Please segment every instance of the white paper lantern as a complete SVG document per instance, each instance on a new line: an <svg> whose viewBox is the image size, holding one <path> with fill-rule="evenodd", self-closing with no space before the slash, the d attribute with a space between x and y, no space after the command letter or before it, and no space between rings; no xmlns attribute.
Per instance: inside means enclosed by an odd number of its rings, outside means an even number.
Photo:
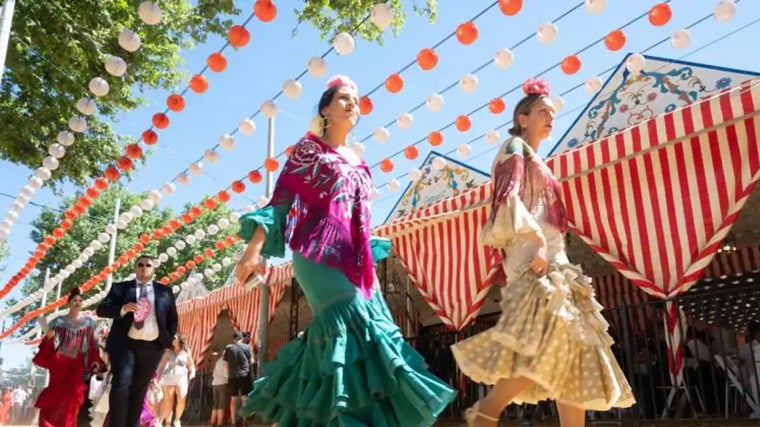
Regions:
<svg viewBox="0 0 760 427"><path fill-rule="evenodd" d="M90 91L96 96L101 97L107 95L110 89L109 85L107 81L101 77L96 77L91 79L88 85Z"/></svg>
<svg viewBox="0 0 760 427"><path fill-rule="evenodd" d="M486 142L490 145L497 143L500 139L500 134L499 132L495 130L490 130L492 131L488 131L485 135L485 138Z"/></svg>
<svg viewBox="0 0 760 427"><path fill-rule="evenodd" d="M260 110L265 117L269 118L273 118L277 113L277 107L275 103L271 100L268 100L261 104Z"/></svg>
<svg viewBox="0 0 760 427"><path fill-rule="evenodd" d="M355 40L348 32L342 32L337 34L333 42L333 46L339 55L348 55L354 50L355 46Z"/></svg>
<svg viewBox="0 0 760 427"><path fill-rule="evenodd" d="M471 152L471 146L468 144L461 144L457 149L457 151L460 157L465 158L469 157L469 156Z"/></svg>
<svg viewBox="0 0 760 427"><path fill-rule="evenodd" d="M218 272L222 270L222 265L219 263L215 263L212 265L212 269L216 272Z"/></svg>
<svg viewBox="0 0 760 427"><path fill-rule="evenodd" d="M466 93L472 93L477 89L478 85L478 80L476 76L472 74L466 74L460 78L459 85L462 91Z"/></svg>
<svg viewBox="0 0 760 427"><path fill-rule="evenodd" d="M98 240L94 240L90 243L90 247L94 249L93 250L97 251L102 249L103 248L103 244L99 241Z"/></svg>
<svg viewBox="0 0 760 427"><path fill-rule="evenodd" d="M156 203L157 203L161 200L162 196L161 192L158 190L150 190L148 193L148 198L152 201Z"/></svg>
<svg viewBox="0 0 760 427"><path fill-rule="evenodd" d="M209 235L216 235L220 231L218 226L214 224L212 224L207 228Z"/></svg>
<svg viewBox="0 0 760 427"><path fill-rule="evenodd" d="M90 98L84 97L78 100L76 104L77 110L81 113L88 116L94 114L96 110L96 104L94 100Z"/></svg>
<svg viewBox="0 0 760 427"><path fill-rule="evenodd" d="M351 145L351 148L353 152L358 156L356 157L362 157L365 151L365 147L364 144L358 141L354 141Z"/></svg>
<svg viewBox="0 0 760 427"><path fill-rule="evenodd" d="M124 221L120 220L116 222L116 227L121 230L125 229L128 225L129 224Z"/></svg>
<svg viewBox="0 0 760 427"><path fill-rule="evenodd" d="M188 282L186 281L184 281L179 284L181 290L184 290L188 288Z"/></svg>
<svg viewBox="0 0 760 427"><path fill-rule="evenodd" d="M222 263L223 267L227 267L231 265L232 263L232 259L228 258L230 257L226 257L222 259Z"/></svg>
<svg viewBox="0 0 760 427"><path fill-rule="evenodd" d="M131 222L133 219L133 217L130 212L122 212L124 213L120 214L119 219L127 223Z"/></svg>
<svg viewBox="0 0 760 427"><path fill-rule="evenodd" d="M502 69L506 69L512 66L514 62L514 54L511 49L503 48L497 51L494 56L494 61L498 67Z"/></svg>
<svg viewBox="0 0 760 427"><path fill-rule="evenodd" d="M191 179L190 175L188 173L184 172L179 174L176 178L177 182L182 185L186 185L190 183Z"/></svg>
<svg viewBox="0 0 760 427"><path fill-rule="evenodd" d="M734 0L721 0L715 8L714 15L717 21L721 23L729 21L735 17L736 11L736 5Z"/></svg>
<svg viewBox="0 0 760 427"><path fill-rule="evenodd" d="M221 218L217 223L220 229L225 229L230 226L230 220L226 218Z"/></svg>
<svg viewBox="0 0 760 427"><path fill-rule="evenodd" d="M175 285L173 286L172 287L172 292L175 294L179 293L181 289L180 288L179 286Z"/></svg>
<svg viewBox="0 0 760 427"><path fill-rule="evenodd" d="M250 213L255 211L256 209L256 207L254 206L249 204L244 207L242 211L244 213Z"/></svg>
<svg viewBox="0 0 760 427"><path fill-rule="evenodd" d="M65 156L66 150L64 146L58 143L52 143L48 148L48 152L49 154L57 159L60 159Z"/></svg>
<svg viewBox="0 0 760 427"><path fill-rule="evenodd" d="M0 229L4 229L4 230L8 231L12 228L13 224L13 222L6 220L5 220L1 223L0 224Z"/></svg>
<svg viewBox="0 0 760 427"><path fill-rule="evenodd" d="M209 163L213 163L217 162L219 158L219 154L213 149L208 149L204 151L203 159Z"/></svg>
<svg viewBox="0 0 760 427"><path fill-rule="evenodd" d="M282 89L285 96L291 99L296 99L300 97L302 93L302 87L301 83L293 79L289 79L284 82Z"/></svg>
<svg viewBox="0 0 760 427"><path fill-rule="evenodd" d="M258 207L261 208L265 207L269 203L269 199L265 196L262 196L257 199L257 203L256 201Z"/></svg>
<svg viewBox="0 0 760 427"><path fill-rule="evenodd" d="M43 180L44 181L46 181L51 178L51 171L45 167L41 167L35 170L35 176Z"/></svg>
<svg viewBox="0 0 760 427"><path fill-rule="evenodd" d="M44 158L42 163L44 167L52 171L52 170L56 170L59 166L59 164L58 160L53 157L49 156L48 156Z"/></svg>
<svg viewBox="0 0 760 427"><path fill-rule="evenodd" d="M28 185L26 185L21 189L20 194L21 195L27 198L31 198L35 193L36 191L37 190L32 187Z"/></svg>
<svg viewBox="0 0 760 427"><path fill-rule="evenodd" d="M172 183L165 183L162 187L162 192L166 195L168 196L173 194L176 189L175 185Z"/></svg>
<svg viewBox="0 0 760 427"><path fill-rule="evenodd" d="M400 187L400 182L396 179L391 179L388 183L388 187L390 191L397 191Z"/></svg>
<svg viewBox="0 0 760 427"><path fill-rule="evenodd" d="M444 169L447 163L445 159L440 157L436 157L432 162L433 168L437 170L441 170Z"/></svg>
<svg viewBox="0 0 760 427"><path fill-rule="evenodd" d="M109 233L105 233L105 232L99 234L97 239L102 243L106 243L110 241L111 237Z"/></svg>
<svg viewBox="0 0 760 427"><path fill-rule="evenodd" d="M564 102L563 98L562 98L558 96L551 98L554 106L555 110L556 113L560 112L564 107Z"/></svg>
<svg viewBox="0 0 760 427"><path fill-rule="evenodd" d="M556 39L558 35L558 28L556 24L552 23L544 23L539 26L537 33L537 37L541 43L548 44L553 43Z"/></svg>
<svg viewBox="0 0 760 427"><path fill-rule="evenodd" d="M145 199L140 202L140 206L144 211L148 211L152 210L155 206L155 202L154 202L150 199Z"/></svg>
<svg viewBox="0 0 760 427"><path fill-rule="evenodd" d="M210 268L206 268L203 273L207 278L211 278L214 276L215 272Z"/></svg>
<svg viewBox="0 0 760 427"><path fill-rule="evenodd" d="M104 228L105 232L111 235L115 234L117 230L115 225L113 224L107 224Z"/></svg>
<svg viewBox="0 0 760 427"><path fill-rule="evenodd" d="M689 46L691 39L690 32L686 29L682 29L677 31L672 35L670 40L671 42L671 46L676 49L683 49Z"/></svg>
<svg viewBox="0 0 760 427"><path fill-rule="evenodd" d="M11 209L17 212L20 212L26 205L27 204L18 201L14 201L12 205Z"/></svg>
<svg viewBox="0 0 760 427"><path fill-rule="evenodd" d="M603 84L602 79L597 76L590 78L585 82L585 87L588 93L593 94L597 93L601 88Z"/></svg>
<svg viewBox="0 0 760 427"><path fill-rule="evenodd" d="M206 233L203 229L199 229L195 231L193 235L194 235L196 239L201 240L206 237Z"/></svg>
<svg viewBox="0 0 760 427"><path fill-rule="evenodd" d="M29 184L32 188L37 189L41 188L45 181L35 176L29 179Z"/></svg>
<svg viewBox="0 0 760 427"><path fill-rule="evenodd" d="M94 253L94 249L88 247L81 253L87 258L91 257Z"/></svg>
<svg viewBox="0 0 760 427"><path fill-rule="evenodd" d="M239 222L241 215L239 212L232 212L229 218L231 223L235 224Z"/></svg>
<svg viewBox="0 0 760 427"><path fill-rule="evenodd" d="M197 176L202 174L203 172L203 166L202 162L195 162L191 164L190 164L188 168L189 170L192 174Z"/></svg>
<svg viewBox="0 0 760 427"><path fill-rule="evenodd" d="M307 64L307 68L310 74L315 77L319 78L325 75L327 71L327 66L326 62L323 58L319 57L314 57L309 60Z"/></svg>
<svg viewBox="0 0 760 427"><path fill-rule="evenodd" d="M379 196L380 192L378 188L374 187L373 187L370 193L370 198L373 200L377 198Z"/></svg>
<svg viewBox="0 0 760 427"><path fill-rule="evenodd" d="M598 14L605 10L606 4L606 0L585 0L585 7L589 14Z"/></svg>
<svg viewBox="0 0 760 427"><path fill-rule="evenodd" d="M10 232L9 230L2 228L0 228L0 242L6 241L9 236Z"/></svg>
<svg viewBox="0 0 760 427"><path fill-rule="evenodd" d="M180 251L185 249L187 246L184 240L180 239L174 243L174 247L178 250Z"/></svg>
<svg viewBox="0 0 760 427"><path fill-rule="evenodd" d="M74 269L77 269L82 267L82 262L78 260L74 260L71 264Z"/></svg>
<svg viewBox="0 0 760 427"><path fill-rule="evenodd" d="M160 23L162 16L162 12L160 8L154 3L150 1L144 1L139 5L138 10L138 15L146 24L151 25L156 25Z"/></svg>
<svg viewBox="0 0 760 427"><path fill-rule="evenodd" d="M140 48L141 44L141 40L139 36L134 31L124 28L120 33L118 37L118 42L121 47L127 51L131 52L135 52Z"/></svg>
<svg viewBox="0 0 760 427"><path fill-rule="evenodd" d="M73 133L68 131L62 131L58 133L57 137L57 141L62 145L67 147L73 145L74 141L75 143L75 138Z"/></svg>
<svg viewBox="0 0 760 427"><path fill-rule="evenodd" d="M30 200L28 196L24 194L18 194L15 200L18 202L23 203L24 205L28 204Z"/></svg>
<svg viewBox="0 0 760 427"><path fill-rule="evenodd" d="M18 213L14 211L8 211L7 213L6 211L5 219L11 222L11 223L15 222L18 218Z"/></svg>
<svg viewBox="0 0 760 427"><path fill-rule="evenodd" d="M159 262L164 263L168 261L169 259L168 255L165 253L160 253L158 257L158 261L161 261Z"/></svg>
<svg viewBox="0 0 760 427"><path fill-rule="evenodd" d="M443 96L437 93L433 93L426 98L426 104L429 110L434 112L438 112L442 109L444 104L444 100Z"/></svg>
<svg viewBox="0 0 760 427"><path fill-rule="evenodd" d="M85 118L79 116L75 116L70 118L68 124L70 129L75 132L80 133L84 132L87 127L87 123Z"/></svg>
<svg viewBox="0 0 760 427"><path fill-rule="evenodd" d="M170 256L173 257L177 255L177 249L173 246L171 246L167 248L165 252Z"/></svg>
<svg viewBox="0 0 760 427"><path fill-rule="evenodd" d="M400 114L397 118L397 125L400 129L404 130L408 129L412 126L413 122L413 118L411 114L405 112Z"/></svg>
<svg viewBox="0 0 760 427"><path fill-rule="evenodd" d="M249 136L254 134L256 129L255 122L249 118L244 118L240 123L238 129L243 135Z"/></svg>
<svg viewBox="0 0 760 427"><path fill-rule="evenodd" d="M229 134L224 134L220 139L219 143L222 148L228 151L232 150L235 148L236 142L234 136L233 136Z"/></svg>
<svg viewBox="0 0 760 427"><path fill-rule="evenodd" d="M626 60L626 67L629 72L633 74L637 74L642 71L645 65L646 61L643 55L639 54L640 53L636 53L629 56Z"/></svg>
<svg viewBox="0 0 760 427"><path fill-rule="evenodd" d="M127 68L127 63L121 58L117 56L110 56L105 63L105 68L108 73L114 76L119 77L123 76L126 72Z"/></svg>
<svg viewBox="0 0 760 427"><path fill-rule="evenodd" d="M373 133L375 140L381 143L384 143L388 141L390 134L390 133L387 128L383 127L378 127Z"/></svg>
<svg viewBox="0 0 760 427"><path fill-rule="evenodd" d="M378 27L381 30L385 30L392 22L394 17L392 7L387 3L378 3L372 8L371 12L370 19L374 25Z"/></svg>

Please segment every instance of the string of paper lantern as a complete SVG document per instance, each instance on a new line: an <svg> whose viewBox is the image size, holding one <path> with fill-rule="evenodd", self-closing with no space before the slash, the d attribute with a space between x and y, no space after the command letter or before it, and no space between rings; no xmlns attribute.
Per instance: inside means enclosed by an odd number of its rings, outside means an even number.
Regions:
<svg viewBox="0 0 760 427"><path fill-rule="evenodd" d="M713 17L719 22L725 22L731 19L735 13L735 5L742 0L722 0L712 14L708 14L685 27L684 30L689 30ZM491 130L473 138L464 144L468 146L477 141L484 139L488 145L493 145L501 140L497 131L510 125L514 122L510 119ZM408 172L400 175L378 186L379 189L387 186L392 192L401 187L399 180L409 175L411 181L418 181L423 173L417 169L413 169ZM759 18L725 35L707 43L678 58L683 59L701 50L705 47L714 44L716 40L720 40L745 29L759 22ZM641 50L641 53L645 53L657 47L670 41L672 46L672 37L666 37ZM565 96L579 89L588 86L586 81L567 89L559 94L560 98ZM437 170L444 169L447 160L439 157L432 161L432 167ZM581 104L557 117L562 118L583 108L586 104ZM614 64L597 75L603 76L617 68L619 64ZM494 146L474 157L476 158L490 152L498 147ZM725 3L731 3L731 13L725 11ZM461 146L444 153L448 155L460 150ZM388 196L379 201L384 201L394 196Z"/></svg>
<svg viewBox="0 0 760 427"><path fill-rule="evenodd" d="M164 111L153 116L151 127L143 133L137 142L127 145L123 156L113 165L108 166L104 172L104 177L97 178L92 186L86 190L86 194L66 216L66 220L48 236L44 240L18 273L12 277L0 291L0 300L4 297L33 270L56 240L64 237L66 233L78 216L85 212L94 199L113 182L119 179L121 172L130 172L134 165L132 161L143 157L143 150L139 144L154 145L158 140L158 136L154 129L163 129L168 126L169 120L167 115L169 111L178 112L183 110L185 106L184 96L189 89L199 94L208 90L208 83L203 74L207 68L220 73L227 65L222 53L229 45L238 48L245 46L251 38L245 27L255 15L264 22L270 22L276 14L276 6L269 0L257 0L253 14L241 25L233 25L228 32L228 40L221 49L210 56L205 67L197 74L192 77L187 87L181 93L170 95L167 99L167 105ZM161 10L153 2L145 1L137 8L141 18L147 23L160 22ZM130 30L124 30L119 36L119 42L127 51L136 51L140 46L141 42L138 35ZM111 57L105 65L108 72L116 76L122 76L126 71L126 63L119 58ZM98 76L90 82L90 90L97 96L104 96L108 89L107 82ZM71 132L62 132L59 136L60 147L74 140ZM85 111L94 113L93 103L80 100L77 108L87 105ZM35 185L43 185L40 176L50 178L46 172L38 170L39 174L34 181ZM3 222L2 229L9 228L12 224ZM21 204L14 203L12 209L18 209ZM11 217L17 217L17 213L12 213ZM225 67L220 67L223 60Z"/></svg>

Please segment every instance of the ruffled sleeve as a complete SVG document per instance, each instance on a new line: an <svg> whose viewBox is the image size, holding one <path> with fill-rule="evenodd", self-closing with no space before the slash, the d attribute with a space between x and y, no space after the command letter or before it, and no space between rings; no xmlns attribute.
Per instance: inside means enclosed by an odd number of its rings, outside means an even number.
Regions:
<svg viewBox="0 0 760 427"><path fill-rule="evenodd" d="M53 338L44 337L40 343L37 352L31 362L38 366L46 369L50 369L54 365L55 361L55 339Z"/></svg>
<svg viewBox="0 0 760 427"><path fill-rule="evenodd" d="M260 254L265 257L284 257L285 251L285 232L287 216L290 209L290 203L282 203L275 205L270 205L264 208L243 215L240 219L240 229L238 234L244 241L249 242L258 227L262 227L267 235Z"/></svg>
<svg viewBox="0 0 760 427"><path fill-rule="evenodd" d="M370 238L370 244L372 255L373 263L377 264L376 263L386 258L390 255L391 247L391 243L390 239L372 236Z"/></svg>
<svg viewBox="0 0 760 427"><path fill-rule="evenodd" d="M518 235L536 232L541 234L541 228L525 206L520 197L525 172L524 149L524 143L522 139L513 136L501 147L493 163L492 172L493 190L490 215L481 235L482 244L498 248L503 248L509 245Z"/></svg>

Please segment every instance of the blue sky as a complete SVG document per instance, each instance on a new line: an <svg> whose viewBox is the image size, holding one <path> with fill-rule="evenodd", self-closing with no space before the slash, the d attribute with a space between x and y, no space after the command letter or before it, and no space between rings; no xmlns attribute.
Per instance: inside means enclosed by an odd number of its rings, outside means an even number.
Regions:
<svg viewBox="0 0 760 427"><path fill-rule="evenodd" d="M237 51L227 49L228 69L221 73L206 72L211 87L204 95L187 94L187 107L180 113L170 113L171 125L160 133L155 152L134 174L127 187L136 192L154 189L169 181L218 142L220 136L237 128L239 121L257 111L262 103L277 93L286 79L298 77L311 57L322 55L330 46L312 29L304 25L295 38L291 34L296 22L290 5L280 0L277 18L272 23L250 22L251 43ZM515 64L505 71L491 63L477 73L479 88L468 95L455 88L445 92L445 108L435 113L423 107L412 113L415 122L408 131L389 125L390 139L383 145L371 138L365 142L367 163L373 164L453 121L457 115L469 112L550 67L648 10L656 1L611 0L602 14L590 15L582 6L557 22L559 34L554 44L544 45L533 36L514 50ZM399 70L415 58L419 50L439 43L458 26L491 5L490 1L439 0L439 16L433 25L409 12L407 22L397 39L388 35L383 47L357 39L355 52L343 57L331 52L326 58L329 73L318 79L308 74L301 79L303 94L297 101L280 96L275 130L277 153L297 141L316 112L316 104L328 78L336 73L351 75L363 94L382 83L388 75ZM552 10L545 3L526 1L520 14L508 18L494 6L475 21L480 33L477 42L464 46L452 37L436 49L440 60L433 71L423 71L414 64L402 74L405 84L402 92L390 95L383 87L373 94L374 112L361 118L354 135L360 140L425 100L429 94L440 91L492 59L497 49L510 47L534 33L540 24L557 18L578 4L578 0L551 0ZM760 57L749 39L759 26L753 25L721 41L713 41L760 18L760 2L745 0L737 3L737 15L731 22L719 23L711 18L691 28L691 45L686 50L675 50L666 42L646 52L651 55L748 70L760 70ZM567 77L556 67L544 74L554 93L564 92L620 62L627 53L641 51L711 13L718 0L672 0L673 19L663 27L652 27L645 17L626 29L627 43L619 52L610 52L599 42L580 55L584 65L578 73ZM196 201L223 188L261 164L266 156L266 120L260 115L254 119L258 129L253 136L238 135L235 151L219 150L219 162L205 165L204 176L194 177L190 185L178 187L175 195L163 198L162 205L180 209L183 204ZM511 108L519 98L519 89L506 97L507 111L497 117L485 110L472 115L472 129L464 134L452 128L444 130L444 144L436 149L457 158L456 147L509 120ZM34 245L29 238L29 223L39 214L40 208L28 205L22 212L8 241L12 255L1 262L6 268L0 275L2 285L22 266ZM137 138L149 125L151 116L165 108L166 90L144 93L148 105L121 116L114 125L117 131ZM592 97L582 87L564 96L565 106L556 124L553 141L544 143L540 151L545 155ZM0 192L16 195L32 171L1 161ZM188 76L201 70L207 56L221 47L225 41L216 37L184 54ZM393 173L384 175L377 167L372 172L377 186L419 165L431 148L426 142L419 145L420 157L413 162L397 155ZM466 163L485 171L490 167L493 147L480 140L472 144L472 153ZM375 225L384 219L401 193L392 193L384 186L373 211ZM24 345L3 345L1 353L7 367L17 366L30 352ZM264 184L249 185L243 196L234 196L231 205L237 209L253 203L264 193ZM45 205L56 205L60 199L47 190L38 191L32 201ZM235 21L242 22L253 9L253 0L237 2L244 13ZM0 197L0 212L5 212L14 200ZM409 179L400 179L403 189Z"/></svg>

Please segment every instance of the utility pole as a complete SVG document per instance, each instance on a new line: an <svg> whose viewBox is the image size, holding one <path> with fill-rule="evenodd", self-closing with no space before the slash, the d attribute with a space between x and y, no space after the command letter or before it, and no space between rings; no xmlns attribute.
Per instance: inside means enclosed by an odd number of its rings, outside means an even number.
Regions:
<svg viewBox="0 0 760 427"><path fill-rule="evenodd" d="M263 375L263 364L267 361L268 345L269 305L270 295L268 283L264 283L260 288L260 301L258 335L259 348L258 355L258 369L257 376ZM268 119L268 135L267 158L275 158L275 119L272 117ZM273 192L274 182L274 172L267 171L266 178L266 195L267 199L271 198ZM268 262L264 265L268 268Z"/></svg>
<svg viewBox="0 0 760 427"><path fill-rule="evenodd" d="M108 265L112 265L115 259L116 247L116 243L117 239L118 229L115 225L118 221L118 218L120 214L120 198L117 198L115 202L114 214L113 225L114 223L114 233L111 237L109 250ZM113 273L107 276L106 283L106 294L110 291L113 281Z"/></svg>
<svg viewBox="0 0 760 427"><path fill-rule="evenodd" d="M12 24L12 21L15 9L15 0L5 0L0 11L0 84L2 81L2 77L4 73L5 63L7 53L9 44L10 33Z"/></svg>

